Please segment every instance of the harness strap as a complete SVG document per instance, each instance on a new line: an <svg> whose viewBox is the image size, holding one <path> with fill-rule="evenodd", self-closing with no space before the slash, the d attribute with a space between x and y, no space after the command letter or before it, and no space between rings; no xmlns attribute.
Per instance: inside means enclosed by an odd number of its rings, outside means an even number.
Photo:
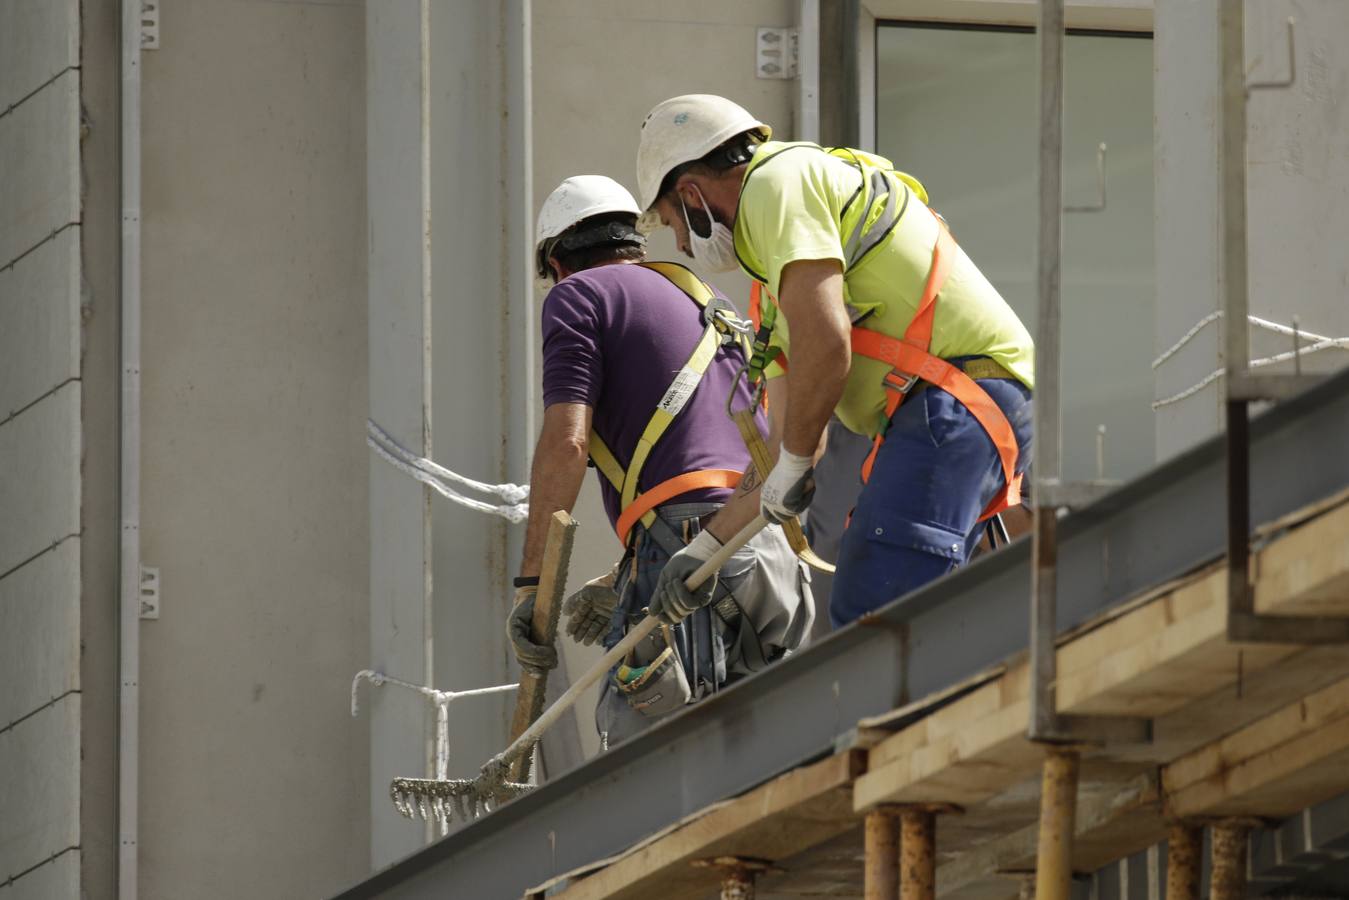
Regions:
<svg viewBox="0 0 1349 900"><path fill-rule="evenodd" d="M620 541L626 546L633 525L640 520L648 529L654 524L656 507L683 493L709 487L735 487L741 473L715 469L686 473L667 480L647 491L639 493L640 475L653 449L692 396L728 335L747 353L747 343L743 335L728 327L720 317L721 304L712 290L688 269L675 263L651 262L639 264L660 274L689 297L704 312L705 328L689 357L666 390L639 438L628 466L624 468L593 427L589 437L591 458L600 472L619 494L621 514L615 526Z"/></svg>
<svg viewBox="0 0 1349 900"><path fill-rule="evenodd" d="M921 380L948 392L965 406L988 435L997 450L1005 481L1005 488L982 513L980 522L1020 502L1021 477L1015 473L1018 446L1014 432L1005 415L988 394L965 371L929 352L937 299L949 275L957 247L945 224L941 223L929 273L917 311L901 340L865 328L853 327L851 339L852 352L887 363L891 368L885 379L886 400L885 421L889 421L915 383ZM884 425L862 467L863 482L868 480L884 436Z"/></svg>
<svg viewBox="0 0 1349 900"><path fill-rule="evenodd" d="M614 527L619 539L626 547L632 526L649 515L654 516L654 511L657 507L682 494L695 490L710 488L735 488L740 481L742 473L734 470L716 469L705 469L679 475L664 481L635 498L631 504L624 508Z"/></svg>

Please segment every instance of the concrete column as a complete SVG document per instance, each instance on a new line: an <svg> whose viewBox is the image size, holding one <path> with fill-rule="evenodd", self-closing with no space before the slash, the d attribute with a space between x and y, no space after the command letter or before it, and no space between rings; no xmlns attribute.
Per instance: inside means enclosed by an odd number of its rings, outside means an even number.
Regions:
<svg viewBox="0 0 1349 900"><path fill-rule="evenodd" d="M370 416L417 455L432 455L431 210L426 157L431 99L427 0L399 0L366 6L367 100L367 186L369 229L369 302ZM372 455L370 461L370 593L371 665L375 670L418 684L433 684L431 588L431 491ZM369 703L371 730L371 864L377 869L420 848L427 831L399 817L385 799L392 777L428 775L431 719L426 699L406 691L388 689L373 691Z"/></svg>
<svg viewBox="0 0 1349 900"><path fill-rule="evenodd" d="M1349 143L1349 121L1339 114L1335 86L1349 77L1349 50L1334 38L1349 29L1349 7L1338 0L1304 0L1296 5L1296 82L1289 88L1252 91L1248 104L1248 225L1250 314L1288 326L1297 314L1302 330L1337 338L1349 335L1349 266L1334 241L1349 228L1349 210L1342 201L1349 184L1349 158L1333 149ZM1219 306L1219 74L1215 0L1155 4L1156 218L1157 309L1155 351L1159 356ZM1222 378L1190 396L1156 411L1156 443L1159 461L1173 456L1221 429ZM1245 50L1251 83L1283 80L1290 72L1286 30L1289 7L1246 2ZM1222 323L1215 320L1155 371L1155 397L1175 396L1222 367ZM1256 327L1251 330L1251 358L1266 358L1292 349L1292 338ZM1303 360L1303 371L1325 371L1345 365L1349 352L1325 349ZM1261 369L1264 373L1293 371L1290 363Z"/></svg>

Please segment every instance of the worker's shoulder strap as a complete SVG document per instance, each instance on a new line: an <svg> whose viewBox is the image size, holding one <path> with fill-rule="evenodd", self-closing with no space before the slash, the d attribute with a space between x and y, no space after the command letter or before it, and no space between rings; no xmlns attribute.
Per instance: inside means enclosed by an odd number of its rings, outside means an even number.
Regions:
<svg viewBox="0 0 1349 900"><path fill-rule="evenodd" d="M619 494L621 514L616 527L621 541L626 545L629 529L639 520L649 527L655 519L654 508L681 493L703 487L732 486L740 473L724 470L708 470L680 475L638 496L641 472L654 447L688 402L721 347L725 335L733 335L742 352L746 352L744 335L730 328L726 320L734 319L735 309L685 267L674 263L654 262L639 264L659 273L682 291L703 310L704 329L690 355L667 388L639 438L628 466L624 468L596 431L592 430L590 437L590 454L597 468Z"/></svg>
<svg viewBox="0 0 1349 900"><path fill-rule="evenodd" d="M642 267L659 273L701 307L706 307L710 301L717 299L714 291L688 268L677 263L661 261L646 261L637 264Z"/></svg>
<svg viewBox="0 0 1349 900"><path fill-rule="evenodd" d="M907 209L910 198L915 195L925 204L928 199L927 191L916 178L896 169L883 157L846 147L822 147L815 144L800 142L784 145L751 161L741 187L742 195L751 178L767 164L793 150L802 150L820 152L844 161L856 169L860 177L858 187L841 205L839 226L843 241L845 275L857 267L886 242ZM740 259L741 265L756 280L767 284L767 276L752 270Z"/></svg>

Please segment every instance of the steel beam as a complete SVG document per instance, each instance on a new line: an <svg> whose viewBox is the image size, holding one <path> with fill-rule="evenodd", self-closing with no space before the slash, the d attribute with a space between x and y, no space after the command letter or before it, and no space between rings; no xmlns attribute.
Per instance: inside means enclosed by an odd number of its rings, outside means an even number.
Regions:
<svg viewBox="0 0 1349 900"><path fill-rule="evenodd" d="M907 596L630 741L381 872L341 895L346 900L367 897L439 897L452 888L457 896L512 897L562 872L619 851L635 840L712 803L736 794L831 750L835 739L864 719L953 684L1027 648L1029 545L1024 540ZM1226 549L1223 516L1226 503L1222 438L1214 438L1059 521L1057 630L1074 626L1138 593L1221 557ZM1349 487L1349 371L1251 421L1251 520L1268 522Z"/></svg>

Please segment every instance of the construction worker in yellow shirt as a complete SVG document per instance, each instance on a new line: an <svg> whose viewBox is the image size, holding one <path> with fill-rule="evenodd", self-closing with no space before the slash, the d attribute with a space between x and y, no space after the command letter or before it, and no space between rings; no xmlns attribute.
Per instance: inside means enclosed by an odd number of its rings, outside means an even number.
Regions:
<svg viewBox="0 0 1349 900"><path fill-rule="evenodd" d="M814 494L813 468L831 412L850 430L875 439L861 474L865 484L842 542L829 610L835 626L845 624L964 564L975 550L986 518L1018 502L1021 474L1029 461L1032 429L1033 343L1022 322L954 240L943 220L929 209L923 185L879 156L856 150L771 141L771 129L733 101L711 95L684 95L657 104L642 124L637 163L639 198L649 228L658 222L674 229L679 248L707 271L742 270L778 300L765 314L756 341L755 367L768 379L771 413L779 419L780 448L761 493L760 513L772 523L806 511ZM657 590L677 607L689 601L673 574ZM672 562L670 573L688 568Z"/></svg>

